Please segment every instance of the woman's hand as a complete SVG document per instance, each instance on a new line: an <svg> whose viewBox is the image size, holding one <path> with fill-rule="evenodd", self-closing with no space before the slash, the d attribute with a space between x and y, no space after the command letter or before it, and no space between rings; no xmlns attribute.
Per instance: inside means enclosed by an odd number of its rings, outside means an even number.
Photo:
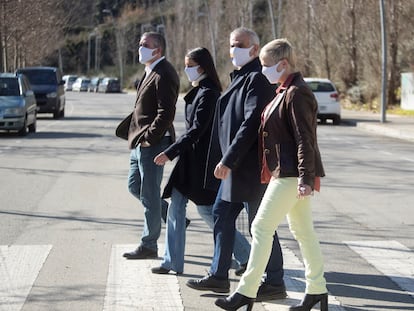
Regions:
<svg viewBox="0 0 414 311"><path fill-rule="evenodd" d="M226 166L220 162L219 162L215 168L214 172L214 176L218 179L219 179L223 180L227 178L230 173L231 169Z"/></svg>
<svg viewBox="0 0 414 311"><path fill-rule="evenodd" d="M297 188L297 198L299 199L303 199L307 196L312 195L313 191L311 187L311 186L304 184L299 184Z"/></svg>
<svg viewBox="0 0 414 311"><path fill-rule="evenodd" d="M169 159L165 154L165 153L161 152L163 153L158 154L154 159L154 163L161 166L162 165L164 165L167 161L168 163Z"/></svg>

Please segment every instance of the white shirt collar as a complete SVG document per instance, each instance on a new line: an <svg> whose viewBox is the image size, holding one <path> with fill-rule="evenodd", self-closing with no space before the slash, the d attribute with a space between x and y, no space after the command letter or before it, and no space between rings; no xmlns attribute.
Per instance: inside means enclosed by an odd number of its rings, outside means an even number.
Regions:
<svg viewBox="0 0 414 311"><path fill-rule="evenodd" d="M149 70L150 73L154 68L161 60L165 59L165 56L162 56L162 57L158 59L145 68L147 72L147 67Z"/></svg>
<svg viewBox="0 0 414 311"><path fill-rule="evenodd" d="M162 57L158 59L152 63L148 66L145 66L145 79L143 80L146 80L149 76L151 73L153 69L161 60L165 59L165 56L162 56Z"/></svg>

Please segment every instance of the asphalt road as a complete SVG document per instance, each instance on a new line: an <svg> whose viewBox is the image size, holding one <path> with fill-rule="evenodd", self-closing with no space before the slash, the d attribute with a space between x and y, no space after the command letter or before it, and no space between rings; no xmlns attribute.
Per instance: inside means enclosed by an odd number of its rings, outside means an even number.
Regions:
<svg viewBox="0 0 414 311"><path fill-rule="evenodd" d="M14 134L0 133L0 310L103 310L108 297L108 275L112 268L113 245L137 244L142 226L142 213L127 190L126 179L129 163L129 152L125 142L114 136L114 129L119 122L134 106L134 94L100 94L67 92L66 118L57 120L48 115L39 115L37 133L21 138ZM350 126L321 125L318 129L319 142L327 176L323 179L321 193L314 195L314 221L325 258L326 276L330 293L342 306L342 310L356 311L414 310L414 212L413 208L414 144L365 132ZM177 282L182 305L187 310L212 310L213 300L185 287L184 283L190 277L204 275L210 261L212 238L194 210L189 208L188 215L193 220L188 230L188 249L190 254L186 259L187 272ZM297 245L284 223L279 230L281 243L300 258ZM183 103L177 105L176 131L183 132ZM255 310L285 310L276 303L255 306ZM155 302L153 307L140 306L139 310L158 310ZM146 285L139 276L134 276L141 289ZM238 278L232 278L232 288L236 287ZM165 170L166 177L173 165L169 164ZM111 310L132 310L133 308L116 308ZM172 307L163 310L179 310Z"/></svg>

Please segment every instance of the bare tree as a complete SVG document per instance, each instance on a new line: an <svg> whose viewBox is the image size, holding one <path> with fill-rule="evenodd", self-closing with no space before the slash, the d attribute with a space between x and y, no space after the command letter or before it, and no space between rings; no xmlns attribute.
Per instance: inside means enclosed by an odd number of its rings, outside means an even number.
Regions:
<svg viewBox="0 0 414 311"><path fill-rule="evenodd" d="M396 80L399 79L397 76L400 71L398 60L399 41L400 25L400 19L402 8L402 4L400 0L391 0L389 3L389 44L390 53L389 72L388 89L387 104L396 104L396 86L400 84Z"/></svg>

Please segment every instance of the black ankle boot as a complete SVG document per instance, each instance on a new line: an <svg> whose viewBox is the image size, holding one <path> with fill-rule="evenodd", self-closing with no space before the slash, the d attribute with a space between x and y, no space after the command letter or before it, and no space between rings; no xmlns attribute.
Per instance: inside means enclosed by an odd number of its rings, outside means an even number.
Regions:
<svg viewBox="0 0 414 311"><path fill-rule="evenodd" d="M315 306L319 301L320 303L320 311L328 311L328 294L326 293L324 294L318 294L316 295L306 294L304 298L300 304L295 306L290 307L289 310L298 311L310 311L314 305Z"/></svg>
<svg viewBox="0 0 414 311"><path fill-rule="evenodd" d="M235 311L242 307L246 307L245 311L250 311L252 310L255 299L247 297L236 292L231 295L225 298L220 298L215 301L215 304L221 308L225 310Z"/></svg>

